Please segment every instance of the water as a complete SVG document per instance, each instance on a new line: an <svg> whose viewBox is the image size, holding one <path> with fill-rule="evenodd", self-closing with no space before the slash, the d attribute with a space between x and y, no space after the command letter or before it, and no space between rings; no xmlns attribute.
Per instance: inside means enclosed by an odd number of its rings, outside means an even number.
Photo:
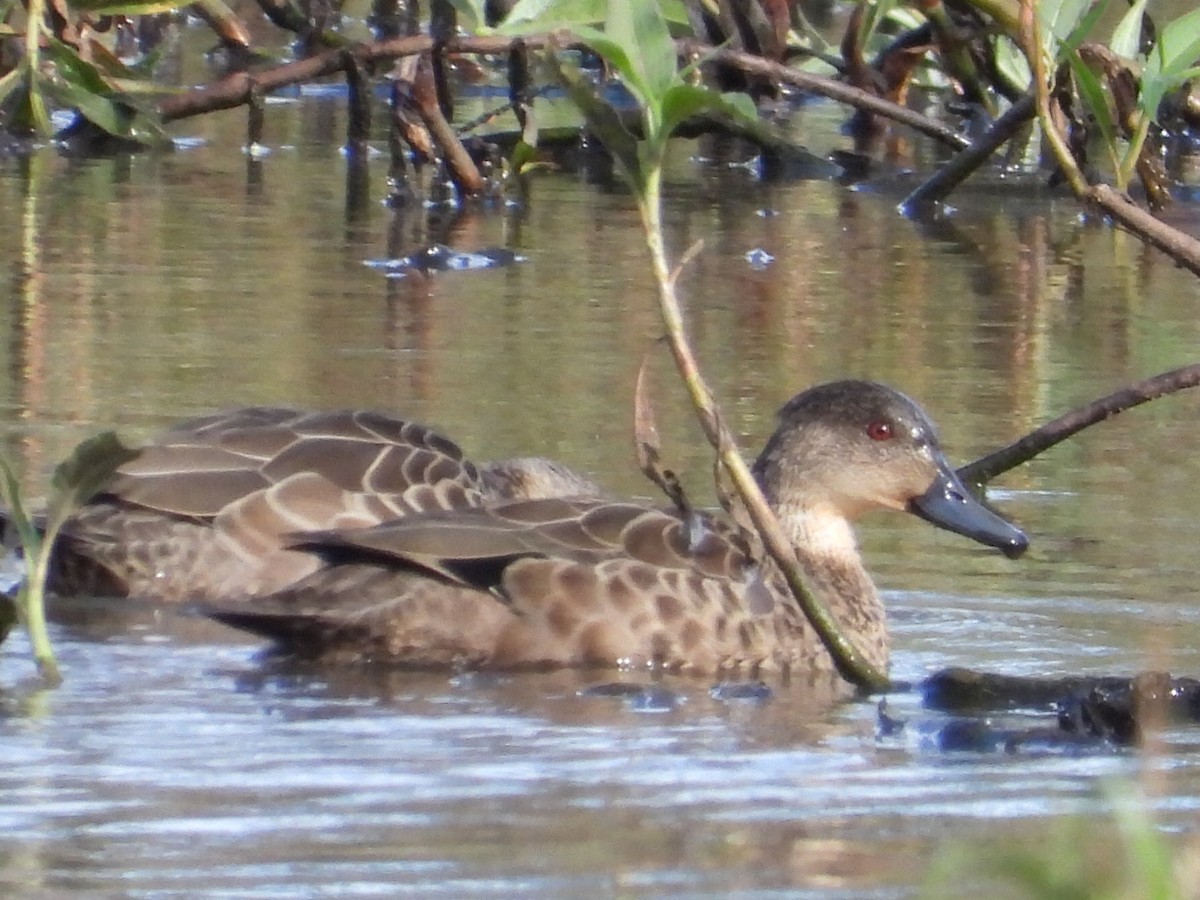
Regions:
<svg viewBox="0 0 1200 900"><path fill-rule="evenodd" d="M930 860L954 841L989 847L1018 839L1070 812L1104 815L1110 778L1144 781L1162 824L1187 836L1196 820L1200 770L1195 729L1169 730L1158 753L943 754L930 745L933 717L908 694L889 698L890 714L910 721L901 737L879 739L873 701L816 709L800 689L780 688L769 702L714 699L704 680L664 679L674 702L639 706L621 698L578 694L604 680L649 681L643 674L566 673L495 677L286 669L260 659L257 644L187 616L107 607L62 610L52 633L67 679L57 691L33 691L25 643L16 637L0 649L0 888L24 897L323 896L902 896L920 884ZM246 159L239 112L182 123L179 134L199 139L173 155L75 162L48 155L0 162L0 198L9 225L0 246L8 302L0 326L8 363L0 372L0 442L37 484L78 439L114 425L132 441L180 418L242 403L382 407L438 424L478 457L551 453L622 493L651 496L629 453L632 383L642 354L659 332L636 215L622 192L598 188L584 169L540 174L524 205L442 215L384 207L386 162L372 160L363 186L348 191L338 98L318 95L268 108L269 155ZM1198 283L1129 237L1083 219L1070 199L975 185L957 199L958 213L927 224L900 219L893 210L908 184L901 167L855 189L826 181L762 184L739 148L686 141L674 149L666 217L674 253L703 238L706 247L681 280L697 350L746 448L759 445L784 399L811 381L854 374L890 382L921 399L939 423L950 455L965 462L1068 408L1146 376L1196 359ZM1030 556L1016 563L908 519L884 516L864 524L864 552L891 608L895 678L916 679L949 664L1021 674L1130 673L1150 666L1200 676L1200 620L1196 574L1197 398L1183 393L1094 428L998 482L995 500L1033 536ZM657 369L655 397L666 451L698 496L708 497L709 457L665 363ZM525 259L503 268L391 279L364 262L407 255L429 242L468 252L500 247ZM815 147L839 146L836 109L807 109Z"/></svg>

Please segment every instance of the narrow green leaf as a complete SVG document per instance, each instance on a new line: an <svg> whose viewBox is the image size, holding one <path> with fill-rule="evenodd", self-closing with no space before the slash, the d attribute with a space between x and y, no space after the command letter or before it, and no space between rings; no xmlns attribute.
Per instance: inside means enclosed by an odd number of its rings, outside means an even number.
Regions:
<svg viewBox="0 0 1200 900"><path fill-rule="evenodd" d="M131 129L132 116L128 107L112 97L94 93L77 84L62 83L52 86L49 91L61 106L68 107L76 110L89 121L107 133L117 137L134 139Z"/></svg>
<svg viewBox="0 0 1200 900"><path fill-rule="evenodd" d="M1114 53L1127 59L1133 60L1138 58L1143 19L1148 0L1134 0L1128 11L1122 18L1115 29L1109 44L1110 48Z"/></svg>
<svg viewBox="0 0 1200 900"><path fill-rule="evenodd" d="M83 59L75 48L51 37L48 40L45 52L48 58L53 61L58 68L60 77L92 93L104 93L110 90L109 86L93 64Z"/></svg>
<svg viewBox="0 0 1200 900"><path fill-rule="evenodd" d="M1075 28L1092 0L1044 0L1035 5L1035 11L1041 24L1043 35L1061 41Z"/></svg>
<svg viewBox="0 0 1200 900"><path fill-rule="evenodd" d="M495 29L495 33L512 36L562 29L574 29L580 26L596 26L605 21L610 5L609 0L519 0ZM662 0L659 5L660 13L669 24L687 28L690 24L684 0ZM451 0L459 10L473 4L475 0Z"/></svg>
<svg viewBox="0 0 1200 900"><path fill-rule="evenodd" d="M46 104L43 92L48 83L42 74L34 72L28 81L28 92L27 99L30 122L37 134L48 137L52 135L53 131L48 108Z"/></svg>
<svg viewBox="0 0 1200 900"><path fill-rule="evenodd" d="M528 171L536 165L536 149L523 139L517 141L509 158L510 171L515 174L522 174Z"/></svg>
<svg viewBox="0 0 1200 900"><path fill-rule="evenodd" d="M1079 93L1092 115L1099 129L1107 151L1115 169L1117 166L1117 131L1112 116L1107 95L1095 74L1083 61L1077 52L1072 52L1067 57Z"/></svg>
<svg viewBox="0 0 1200 900"><path fill-rule="evenodd" d="M23 547L36 549L40 544L40 535L23 505L18 479L6 460L0 455L0 499L9 511L9 521L16 528L18 537Z"/></svg>
<svg viewBox="0 0 1200 900"><path fill-rule="evenodd" d="M1109 5L1109 0L1101 0L1101 2L1092 3L1089 9L1077 22L1074 28L1070 30L1062 40L1055 57L1060 61L1064 59L1067 54L1073 52L1094 33L1100 19Z"/></svg>
<svg viewBox="0 0 1200 900"><path fill-rule="evenodd" d="M567 28L571 29L584 25L593 26L604 21L608 5L607 0L519 0L496 30L503 34L516 35Z"/></svg>
<svg viewBox="0 0 1200 900"><path fill-rule="evenodd" d="M76 0L76 6L83 10L99 15L127 15L131 16L150 15L175 11L190 5L191 0Z"/></svg>
<svg viewBox="0 0 1200 900"><path fill-rule="evenodd" d="M0 79L0 107L1 109L8 98L21 84L24 74L24 70L20 67L15 68Z"/></svg>

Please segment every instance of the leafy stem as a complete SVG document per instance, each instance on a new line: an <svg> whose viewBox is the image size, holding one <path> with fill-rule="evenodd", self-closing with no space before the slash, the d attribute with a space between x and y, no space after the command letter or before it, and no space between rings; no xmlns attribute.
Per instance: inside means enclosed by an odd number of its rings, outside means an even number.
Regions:
<svg viewBox="0 0 1200 900"><path fill-rule="evenodd" d="M707 437L715 450L766 550L785 577L797 601L828 650L843 678L874 691L890 684L886 675L864 659L807 585L790 542L762 494L724 421L713 395L704 380L688 341L676 288L678 271L672 271L665 245L661 217L662 170L668 141L677 127L691 117L705 115L759 125L754 105L746 95L721 93L686 82L678 66L675 47L658 4L652 0L633 0L627 3L609 3L604 31L582 26L575 29L578 36L605 60L637 102L643 118L643 140L637 141L624 126L615 110L595 92L579 73L553 62L571 97L585 117L590 130L601 140L634 191L658 290L659 308L675 362Z"/></svg>

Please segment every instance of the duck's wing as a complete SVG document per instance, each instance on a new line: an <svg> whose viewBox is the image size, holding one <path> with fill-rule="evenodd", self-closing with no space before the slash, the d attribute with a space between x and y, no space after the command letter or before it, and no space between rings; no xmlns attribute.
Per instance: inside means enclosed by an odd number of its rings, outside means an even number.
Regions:
<svg viewBox="0 0 1200 900"><path fill-rule="evenodd" d="M119 468L103 498L146 510L194 520L211 521L258 495L265 501L241 510L246 515L279 519L280 532L367 524L430 509L449 509L478 504L481 495L479 473L456 444L423 425L365 411L302 412L288 409L259 407L239 410L182 423L145 447L137 458Z"/></svg>
<svg viewBox="0 0 1200 900"><path fill-rule="evenodd" d="M719 519L700 516L689 522L672 513L635 504L591 498L546 498L509 502L415 516L364 529L297 535L288 546L319 554L332 566L353 562L369 562L388 568L421 573L467 587L500 592L506 566L517 559L536 557L592 566L606 560L626 560L664 569L695 571L707 577L738 577L752 561L738 533Z"/></svg>
<svg viewBox="0 0 1200 900"><path fill-rule="evenodd" d="M411 518L368 529L298 537L294 547L319 554L327 564L292 587L250 603L204 610L216 619L263 636L295 653L350 660L381 659L409 666L443 665L518 666L613 664L624 658L660 659L671 665L690 664L700 654L706 666L717 664L716 643L733 641L751 561L735 532L716 521L690 524L671 513L630 504L578 499L551 499L519 502Z"/></svg>
<svg viewBox="0 0 1200 900"><path fill-rule="evenodd" d="M173 600L257 595L275 591L313 572L319 563L313 556L284 549L285 536L295 532L364 527L414 513L468 507L482 502L480 475L458 446L425 426L366 411L306 412L277 408L249 408L186 422L168 431L119 468L107 488L72 516L56 553L52 580L56 591L72 594L95 593Z"/></svg>

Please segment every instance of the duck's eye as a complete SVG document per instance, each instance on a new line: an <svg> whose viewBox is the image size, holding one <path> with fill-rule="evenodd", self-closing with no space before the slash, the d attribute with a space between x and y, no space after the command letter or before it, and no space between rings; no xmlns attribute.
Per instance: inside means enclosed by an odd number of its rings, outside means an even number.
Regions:
<svg viewBox="0 0 1200 900"><path fill-rule="evenodd" d="M894 436L894 431L890 422L876 420L867 425L867 434L872 440L879 441L884 441L889 440Z"/></svg>

